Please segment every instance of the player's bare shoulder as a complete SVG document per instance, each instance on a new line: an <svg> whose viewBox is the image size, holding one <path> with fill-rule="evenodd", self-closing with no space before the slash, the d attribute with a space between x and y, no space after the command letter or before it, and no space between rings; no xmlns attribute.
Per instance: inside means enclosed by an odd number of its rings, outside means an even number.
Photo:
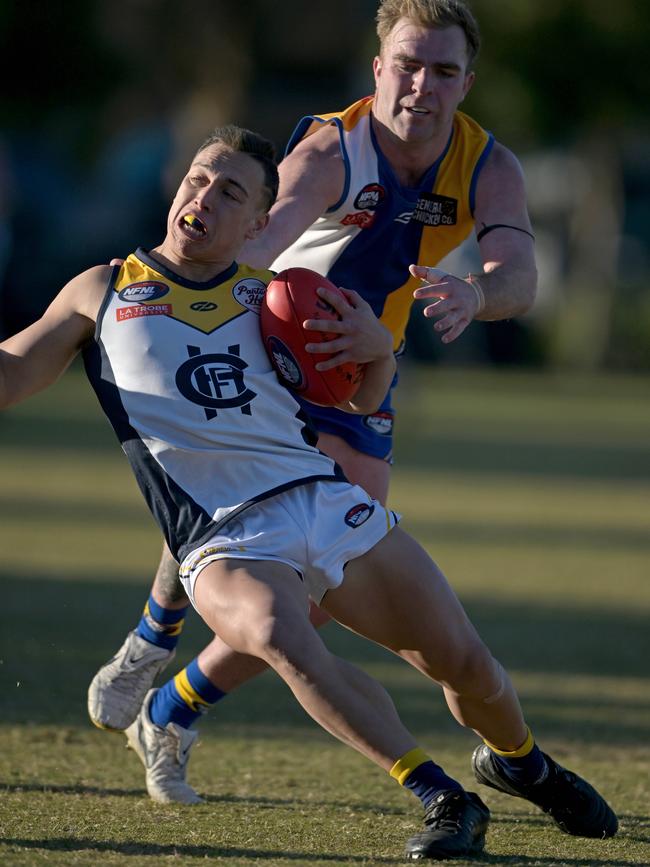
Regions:
<svg viewBox="0 0 650 867"><path fill-rule="evenodd" d="M114 269L106 264L92 267L73 278L63 288L53 303L67 309L69 313L79 314L93 323L96 322L99 311L105 297Z"/></svg>
<svg viewBox="0 0 650 867"><path fill-rule="evenodd" d="M317 129L299 142L295 147L282 161L279 166L280 180L280 197L289 190L302 186L309 189L310 197L322 199L321 205L327 206L337 201L345 182L345 167L341 151L341 142L338 128L333 124L326 124L321 128Z"/></svg>
<svg viewBox="0 0 650 867"><path fill-rule="evenodd" d="M485 223L508 222L529 229L529 222L527 214L524 174L520 162L513 152L499 142L495 142L487 160L479 174L476 187L475 218L478 225Z"/></svg>
<svg viewBox="0 0 650 867"><path fill-rule="evenodd" d="M476 193L477 198L490 197L500 192L521 194L524 189L524 175L520 162L513 152L496 140L478 177Z"/></svg>

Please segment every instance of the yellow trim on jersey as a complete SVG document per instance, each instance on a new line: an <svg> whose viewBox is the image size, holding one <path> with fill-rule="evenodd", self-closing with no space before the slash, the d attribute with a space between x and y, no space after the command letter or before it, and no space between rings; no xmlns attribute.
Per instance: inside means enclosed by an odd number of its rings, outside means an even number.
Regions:
<svg viewBox="0 0 650 867"><path fill-rule="evenodd" d="M177 691L188 707L194 712L198 712L201 705L207 707L211 704L204 700L196 691L192 686L188 679L186 669L184 669L174 677L174 684Z"/></svg>
<svg viewBox="0 0 650 867"><path fill-rule="evenodd" d="M374 99L374 96L367 96L357 101L342 111L319 114L313 115L320 120L313 121L302 138L305 138L323 127L323 121L336 120L340 121L344 130L348 131L354 127L361 118L370 115Z"/></svg>
<svg viewBox="0 0 650 867"><path fill-rule="evenodd" d="M475 168L489 140L489 136L483 128L470 117L461 112L455 112L452 143L438 170L433 193L457 200L457 224L448 226L439 225L433 228L424 228L416 264L434 266L445 256L460 245L470 234L475 223L470 210L469 191ZM413 291L423 284L419 279L409 275L405 283L387 296L380 320L394 335L394 349L398 348L403 339L413 300Z"/></svg>
<svg viewBox="0 0 650 867"><path fill-rule="evenodd" d="M483 740L491 750L498 755L509 758L519 758L528 755L532 750L535 745L535 740L529 728L527 728L527 737L523 744L518 748L512 751L505 751L498 748L486 740Z"/></svg>
<svg viewBox="0 0 650 867"><path fill-rule="evenodd" d="M395 763L390 770L390 776L397 780L400 785L404 785L407 779L414 770L421 765L430 760L430 757L420 748L414 748L399 759Z"/></svg>
<svg viewBox="0 0 650 867"><path fill-rule="evenodd" d="M168 276L160 273L140 260L133 252L126 259L119 272L114 285L114 291L118 294L130 285L150 282L166 286L166 291L161 295L155 294L150 300L144 299L138 301L138 306L155 307L160 310L160 315L166 315L206 334L211 332L246 312L249 308L237 301L233 294L234 286L245 280L258 281L262 288L272 279L272 272L265 270L256 270L241 264L233 276L212 288L201 289L191 288L175 282ZM129 306L129 300L125 300L125 311Z"/></svg>

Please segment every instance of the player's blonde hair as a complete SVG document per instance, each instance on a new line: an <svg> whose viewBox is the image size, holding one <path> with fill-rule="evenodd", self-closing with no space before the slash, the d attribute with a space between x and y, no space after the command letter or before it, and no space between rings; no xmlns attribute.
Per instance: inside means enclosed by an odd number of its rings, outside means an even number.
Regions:
<svg viewBox="0 0 650 867"><path fill-rule="evenodd" d="M379 42L381 52L385 41L400 18L407 18L421 26L435 28L444 28L456 25L462 29L466 38L468 61L468 68L470 68L478 53L480 46L480 35L477 22L467 3L462 0L381 0L376 17Z"/></svg>

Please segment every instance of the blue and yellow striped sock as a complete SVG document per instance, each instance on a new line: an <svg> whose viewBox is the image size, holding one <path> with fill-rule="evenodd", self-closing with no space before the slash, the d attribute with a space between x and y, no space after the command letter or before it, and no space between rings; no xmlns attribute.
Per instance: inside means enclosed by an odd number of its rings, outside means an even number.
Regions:
<svg viewBox="0 0 650 867"><path fill-rule="evenodd" d="M512 751L502 751L487 741L484 741L490 749L499 765L507 776L514 782L526 785L532 785L545 779L548 768L544 755L536 744L530 729L527 729L527 737L523 744L517 749Z"/></svg>
<svg viewBox="0 0 650 867"><path fill-rule="evenodd" d="M226 696L227 694L214 685L200 670L196 657L190 664L165 684L154 694L150 707L150 717L153 723L163 728L171 721L184 728L188 728L204 713L207 708Z"/></svg>
<svg viewBox="0 0 650 867"><path fill-rule="evenodd" d="M461 784L447 775L441 767L435 764L421 748L415 748L407 753L394 764L390 771L390 775L406 788L413 792L421 801L425 809L434 798L442 791L457 789L462 790Z"/></svg>
<svg viewBox="0 0 650 867"><path fill-rule="evenodd" d="M142 616L136 628L136 634L153 645L171 650L177 645L184 623L185 616L189 606L176 610L167 609L158 604L151 594L145 606Z"/></svg>

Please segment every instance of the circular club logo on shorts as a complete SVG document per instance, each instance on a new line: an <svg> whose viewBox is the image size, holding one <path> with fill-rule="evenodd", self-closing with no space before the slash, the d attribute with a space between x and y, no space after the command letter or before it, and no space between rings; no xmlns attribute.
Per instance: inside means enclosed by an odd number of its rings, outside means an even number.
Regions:
<svg viewBox="0 0 650 867"><path fill-rule="evenodd" d="M391 436L393 428L394 417L393 412L384 411L369 415L363 417L362 422L365 426L376 434L382 436Z"/></svg>
<svg viewBox="0 0 650 867"><path fill-rule="evenodd" d="M299 389L303 387L305 382L301 369L298 362L292 352L281 339L275 336L268 336L266 342L267 350L277 373L283 383L293 389Z"/></svg>
<svg viewBox="0 0 650 867"><path fill-rule="evenodd" d="M344 518L345 523L352 528L357 528L366 522L373 514L375 506L372 504L360 503L349 509Z"/></svg>

